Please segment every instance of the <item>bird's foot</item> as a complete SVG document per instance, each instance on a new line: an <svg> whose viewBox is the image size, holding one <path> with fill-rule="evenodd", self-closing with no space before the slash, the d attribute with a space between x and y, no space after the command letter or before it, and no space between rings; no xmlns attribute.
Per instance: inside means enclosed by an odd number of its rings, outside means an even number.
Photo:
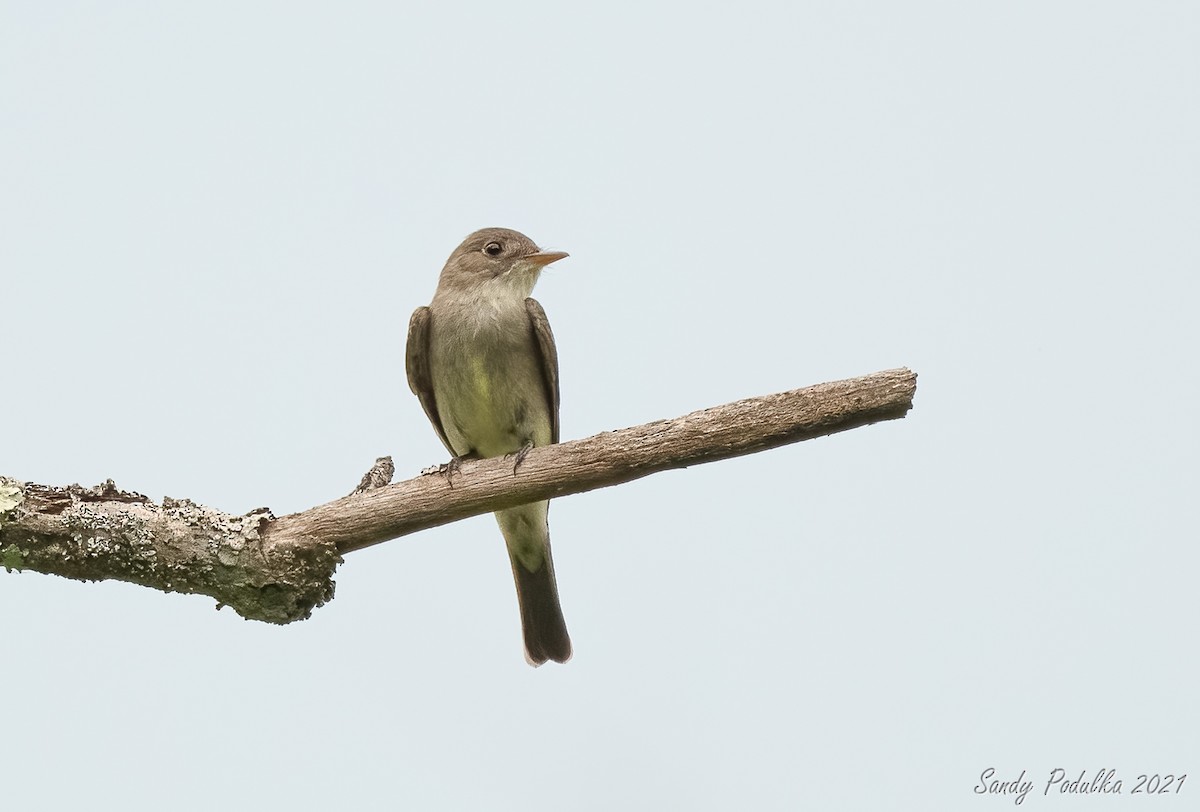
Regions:
<svg viewBox="0 0 1200 812"><path fill-rule="evenodd" d="M510 457L514 458L513 471L514 478L516 476L518 467L522 464L528 454L534 447L532 440L527 440L525 444L516 452L506 455L506 458Z"/></svg>
<svg viewBox="0 0 1200 812"><path fill-rule="evenodd" d="M449 487L453 488L453 477L460 472L461 466L463 461L476 458L473 454L468 453L464 455L452 457L449 461L438 468L438 473L444 476Z"/></svg>

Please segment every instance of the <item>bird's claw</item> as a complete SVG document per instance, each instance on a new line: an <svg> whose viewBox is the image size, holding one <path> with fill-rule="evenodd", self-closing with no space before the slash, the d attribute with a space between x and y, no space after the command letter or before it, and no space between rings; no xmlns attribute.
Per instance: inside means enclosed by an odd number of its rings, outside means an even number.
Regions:
<svg viewBox="0 0 1200 812"><path fill-rule="evenodd" d="M534 447L533 441L526 441L525 445L516 451L505 456L514 458L513 471L513 476L516 476L518 467L522 464L528 454Z"/></svg>
<svg viewBox="0 0 1200 812"><path fill-rule="evenodd" d="M459 474L461 467L463 461L471 458L469 454L460 456L453 457L446 463L438 467L438 473L445 477L448 487L453 488L453 479L454 475Z"/></svg>

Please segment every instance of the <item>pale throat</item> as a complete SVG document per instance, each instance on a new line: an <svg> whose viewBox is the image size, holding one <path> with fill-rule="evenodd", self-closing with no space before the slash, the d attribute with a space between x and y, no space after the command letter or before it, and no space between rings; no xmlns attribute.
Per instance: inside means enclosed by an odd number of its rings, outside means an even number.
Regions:
<svg viewBox="0 0 1200 812"><path fill-rule="evenodd" d="M537 275L510 271L499 276L486 279L478 283L471 292L468 315L475 328L470 332L476 335L483 331L508 323L514 318L525 319L525 299L531 296L533 288L537 280Z"/></svg>
<svg viewBox="0 0 1200 812"><path fill-rule="evenodd" d="M541 269L524 263L517 263L506 272L494 277L485 280L480 288L488 294L502 300L507 300L514 297L522 301L530 296L539 278Z"/></svg>

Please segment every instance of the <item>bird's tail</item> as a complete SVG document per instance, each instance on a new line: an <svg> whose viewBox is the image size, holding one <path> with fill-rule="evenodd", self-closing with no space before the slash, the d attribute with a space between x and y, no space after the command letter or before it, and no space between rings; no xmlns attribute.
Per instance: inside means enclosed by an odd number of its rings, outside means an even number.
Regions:
<svg viewBox="0 0 1200 812"><path fill-rule="evenodd" d="M495 514L506 541L515 582L523 629L526 660L533 666L539 666L547 660L563 663L571 658L572 649L561 608L551 554L546 518L548 502L540 502L500 511Z"/></svg>

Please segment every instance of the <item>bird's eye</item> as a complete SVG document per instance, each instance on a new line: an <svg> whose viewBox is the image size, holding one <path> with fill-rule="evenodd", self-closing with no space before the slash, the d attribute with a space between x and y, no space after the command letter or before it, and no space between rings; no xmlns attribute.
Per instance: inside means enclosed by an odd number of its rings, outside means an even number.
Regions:
<svg viewBox="0 0 1200 812"><path fill-rule="evenodd" d="M493 241L486 244L483 251L490 256L497 256L501 254L503 249L502 246L499 242Z"/></svg>

